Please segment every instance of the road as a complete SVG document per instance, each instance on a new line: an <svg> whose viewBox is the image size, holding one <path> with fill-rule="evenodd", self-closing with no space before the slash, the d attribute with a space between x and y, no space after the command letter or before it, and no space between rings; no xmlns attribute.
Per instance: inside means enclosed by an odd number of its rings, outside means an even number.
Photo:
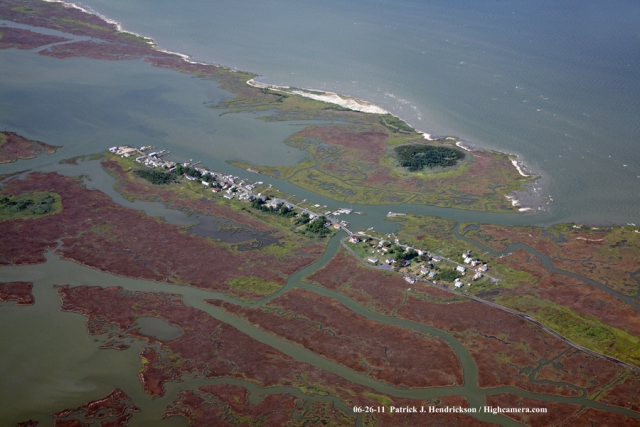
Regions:
<svg viewBox="0 0 640 427"><path fill-rule="evenodd" d="M456 295L465 297L480 303L488 305L492 307L506 312L532 323L559 339L568 345L572 347L596 357L615 363L623 367L640 373L640 368L626 363L617 359L596 352L581 346L573 342L546 326L527 315L486 300L476 296L466 294L450 289L447 287L425 279L417 278L417 281L425 283ZM371 268L387 270L381 266L375 266L365 261L349 247L345 242L346 237L341 240L342 246L352 254L363 264Z"/></svg>

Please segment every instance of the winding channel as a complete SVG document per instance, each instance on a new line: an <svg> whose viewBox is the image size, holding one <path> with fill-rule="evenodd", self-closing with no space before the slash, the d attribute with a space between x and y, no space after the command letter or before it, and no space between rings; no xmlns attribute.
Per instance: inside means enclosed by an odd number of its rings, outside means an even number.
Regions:
<svg viewBox="0 0 640 427"><path fill-rule="evenodd" d="M190 287L120 277L82 266L51 253L46 254L46 264L0 267L1 280L34 280L34 286L46 299L37 299L36 305L44 305L49 314L59 313L59 299L51 285L51 281L61 284L67 283L73 286L87 285L104 287L121 286L127 290L147 292L165 292L183 295L184 304L196 308L299 361L337 375L352 382L391 396L414 399L428 399L457 395L465 396L471 407L485 406L485 396L506 393L542 401L574 404L625 415L640 420L640 414L622 408L604 405L586 398L586 391L579 397L566 397L533 393L509 386L487 389L478 387L479 370L469 351L452 335L430 326L394 317L382 315L367 309L343 294L305 282L303 278L323 267L334 257L340 246L341 235L337 234L330 240L324 253L318 260L289 277L285 285L278 292L253 303L237 301L224 294ZM357 372L263 330L218 308L205 303L204 299L217 299L245 307L261 307L294 288L302 288L339 302L355 313L380 323L409 329L440 338L449 344L457 356L463 369L464 385L421 389L397 388ZM90 188L96 188L107 194L117 203L129 208L144 210L149 215L166 217L168 222L194 223L194 219L179 211L168 209L160 203L139 201L129 202L113 189L113 179L95 162L80 162L79 166L45 164L40 171L54 171L68 175L86 174L93 179L86 184ZM455 236L495 255L509 253L521 247L538 258L544 267L553 272L570 276L590 284L626 302L636 310L640 311L636 301L588 278L553 267L549 257L524 244L511 244L501 253L458 233L458 227L463 220L473 218L496 219L497 215L420 206L403 206L403 211L457 218L459 222L453 230ZM287 393L310 402L320 401L332 402L335 407L349 415L354 415L337 396L304 395L298 388L281 386L262 388L248 381L231 378L201 379L183 378L184 383L166 383L166 396L154 401L156 413L160 413L180 389L194 389L203 384L229 384L241 386L249 390L252 401L264 394ZM284 191L311 196L322 203L336 205L335 201L303 191L289 183L265 178L264 182L272 182ZM477 413L470 416L509 427L522 424L501 415ZM375 222L377 226L390 206L363 206L371 212L370 218L354 219L354 222ZM141 401L141 390L125 389L126 393L137 396L136 405L144 407L145 403ZM139 361L136 351L142 345L139 341L132 349L121 353ZM523 217L500 216L498 220L505 223L526 221ZM553 360L543 362L531 371L530 381L540 368ZM24 162L17 162L6 169L24 168ZM39 29L40 32L58 34L53 31ZM363 417L356 415L360 426ZM51 160L40 159L38 165ZM75 37L68 42L84 39ZM238 171L230 165L227 170ZM14 26L28 28L32 27L12 24ZM69 38L67 33L59 33Z"/></svg>
<svg viewBox="0 0 640 427"><path fill-rule="evenodd" d="M571 272L557 268L553 266L551 257L538 251L534 248L524 243L511 243L502 251L497 251L475 240L465 236L459 232L460 221L453 227L452 232L456 237L473 245L483 251L485 251L495 256L504 256L509 255L519 249L523 249L537 258L544 268L553 273L564 275L583 281L623 301L636 311L640 312L640 307L636 300L637 296L633 297L627 296L616 291L590 278ZM464 232L469 226L462 231Z"/></svg>
<svg viewBox="0 0 640 427"><path fill-rule="evenodd" d="M485 406L485 396L503 393L509 393L519 396L543 401L575 404L611 412L617 412L640 420L640 414L621 408L604 405L583 397L566 397L532 393L509 386L487 389L478 388L478 368L467 349L454 337L438 329L414 322L378 314L360 305L353 300L339 293L301 281L303 277L324 266L338 252L342 235L337 234L329 241L325 253L314 263L291 276L284 287L277 293L253 303L239 302L221 293L177 285L120 277L85 267L70 261L66 261L51 252L46 254L47 263L38 265L0 267L0 274L3 278L13 280L26 280L36 269L41 277L54 277L64 271L64 276L57 282L78 285L88 285L105 287L121 286L127 290L149 292L168 292L182 295L185 304L206 312L213 317L234 327L254 339L279 350L296 360L335 374L349 381L395 397L415 399L431 399L447 396L461 395L467 398L471 407ZM339 301L355 313L381 323L407 328L442 339L448 343L456 353L464 371L464 385L421 389L397 388L350 369L290 342L270 334L237 317L204 302L205 299L218 299L246 307L260 307L294 287L299 287ZM492 421L504 426L515 426L521 424L501 415L477 413L471 415L483 421ZM223 378L204 383L233 383ZM268 389L289 392L289 387ZM337 404L337 408L344 410L344 405ZM265 390L252 390L260 394Z"/></svg>
<svg viewBox="0 0 640 427"><path fill-rule="evenodd" d="M184 304L201 310L257 340L279 350L296 360L337 375L349 381L395 397L415 399L430 399L457 395L464 396L472 407L485 406L485 396L506 393L542 401L572 404L622 414L640 420L640 414L622 408L604 405L588 399L585 390L570 384L545 381L550 384L571 386L581 392L581 397L566 397L533 393L509 386L486 389L478 387L479 370L469 351L453 336L439 329L415 322L377 313L366 308L345 295L304 281L303 279L326 265L338 252L343 235L339 232L330 239L322 256L313 263L290 276L284 286L277 292L252 303L236 300L222 293L172 284L125 278L106 273L63 260L52 252L46 253L47 263L37 265L0 267L0 276L5 280L29 280L34 270L38 272L38 277L56 278L56 283L62 284L67 283L73 286L88 285L105 287L120 286L127 290L149 292L165 292L183 295ZM204 303L205 299L216 299L247 308L262 307L293 288L301 288L338 301L354 313L380 323L409 329L445 340L456 354L463 370L464 385L456 386L411 389L404 387L395 387L348 368L286 340L275 336L217 307ZM98 189L109 195L113 201L128 208L141 209L149 215L164 217L168 222L182 224L198 222L206 217L197 219L174 209L170 209L158 202L128 201L114 190L114 180L94 161L86 161L76 166L58 165L41 168L67 175L85 174L91 177L86 183L88 187ZM252 397L274 393L287 393L311 401L332 401L335 407L349 415L354 415L337 396L309 396L294 387L278 387L260 388L248 382L229 378L221 378L210 380L183 378L184 383L167 384L167 395L173 395L183 389L194 389L203 384L230 384L241 385L249 390ZM549 258L529 247L531 253L539 257L544 266L551 271L568 274L613 294L613 291L589 279L554 268ZM521 424L505 416L480 413L470 414L479 420L492 422L509 427ZM454 233L457 237L482 249L498 255L526 245L511 245L503 252L497 252L460 234L455 226ZM529 377L533 383L535 374L544 365L553 361L542 361L539 366L532 368ZM49 283L48 298L60 300ZM358 424L362 424L362 417L358 416ZM34 288L39 282L34 279Z"/></svg>

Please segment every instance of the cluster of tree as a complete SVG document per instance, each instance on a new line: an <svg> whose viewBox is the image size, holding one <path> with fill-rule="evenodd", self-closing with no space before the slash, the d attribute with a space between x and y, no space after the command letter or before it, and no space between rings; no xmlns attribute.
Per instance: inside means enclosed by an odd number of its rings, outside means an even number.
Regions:
<svg viewBox="0 0 640 427"><path fill-rule="evenodd" d="M157 170L138 169L134 171L134 175L142 178L156 185L164 185L169 184L176 181L176 176L172 173L167 173Z"/></svg>
<svg viewBox="0 0 640 427"><path fill-rule="evenodd" d="M15 213L28 211L32 214L37 215L42 215L50 212L55 201L54 197L50 195L46 195L42 200L38 201L31 198L21 198L14 196L0 196L0 212Z"/></svg>
<svg viewBox="0 0 640 427"><path fill-rule="evenodd" d="M202 174L197 170L195 168L183 166L184 165L177 165L170 173L177 176L183 175L187 174L186 175L197 178L202 178ZM210 175L205 175L208 176L212 178L214 178Z"/></svg>
<svg viewBox="0 0 640 427"><path fill-rule="evenodd" d="M417 257L418 254L415 250L411 249L407 250L409 251L402 250L402 247L401 250L395 253L395 260L398 261L404 260L409 261Z"/></svg>
<svg viewBox="0 0 640 427"><path fill-rule="evenodd" d="M403 247L394 244L392 244L386 254L394 255L395 254L394 258L396 261L407 260L411 260L418 257L418 253L413 249L409 249L408 251Z"/></svg>
<svg viewBox="0 0 640 427"><path fill-rule="evenodd" d="M297 226L306 224L310 222L310 217L308 213L307 212L303 212L294 222L295 225Z"/></svg>
<svg viewBox="0 0 640 427"><path fill-rule="evenodd" d="M280 204L275 207L271 206L266 206L265 201L260 198L255 198L251 203L251 207L260 211L272 213L280 215L286 217L292 217L296 215L295 211L288 207L284 204Z"/></svg>
<svg viewBox="0 0 640 427"><path fill-rule="evenodd" d="M436 167L445 167L454 166L458 160L462 159L466 156L462 151L451 147L423 145L403 145L395 148L395 152L399 161L400 165L407 168L413 172L421 170L425 167L431 168Z"/></svg>
<svg viewBox="0 0 640 427"><path fill-rule="evenodd" d="M193 177L211 183L216 181L212 174L202 175L199 171L194 168L178 165L171 171L165 171L154 169L150 170L146 169L139 169L134 171L135 175L144 179L145 179L153 184L160 185L165 185L177 181L178 177L185 175Z"/></svg>
<svg viewBox="0 0 640 427"><path fill-rule="evenodd" d="M305 228L305 232L312 234L323 236L332 232L325 226L326 220L325 216L320 216L315 219L306 223Z"/></svg>

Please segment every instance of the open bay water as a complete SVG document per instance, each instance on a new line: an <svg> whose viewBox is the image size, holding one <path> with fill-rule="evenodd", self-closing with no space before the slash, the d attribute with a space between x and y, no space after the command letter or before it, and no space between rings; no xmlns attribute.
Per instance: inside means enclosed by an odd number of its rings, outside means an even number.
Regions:
<svg viewBox="0 0 640 427"><path fill-rule="evenodd" d="M161 48L190 55L195 59L259 73L266 83L331 90L373 102L400 116L419 129L436 135L453 134L486 148L519 154L532 170L550 179L548 191L553 198L553 220L598 223L637 223L640 210L640 34L640 3L625 1L530 1L516 0L475 2L435 0L311 1L278 0L269 2L191 0L187 6L175 0L85 0L80 4L122 24L125 29L153 38Z"/></svg>
<svg viewBox="0 0 640 427"><path fill-rule="evenodd" d="M482 146L521 154L527 163L551 178L555 209L550 215L500 215L415 206L354 206L368 215L347 218L357 226L395 227L382 219L388 210L435 214L462 221L536 223L556 221L629 222L637 215L638 138L638 37L635 5L623 3L552 4L504 1L475 7L464 3L360 2L208 2L193 0L188 9L174 1L139 1L132 5L118 0L90 1L91 7L134 31L154 38L162 48L192 54L196 58L261 73L267 83L323 88L372 101L396 113L420 129L437 134L456 134ZM58 160L102 150L115 144L155 145L183 158L201 159L206 166L239 173L224 160L239 158L260 163L296 164L302 154L281 143L296 128L290 123L264 123L251 114L224 115L204 105L231 97L210 81L152 67L140 61L105 62L86 59L59 60L13 50L0 52L0 127L62 147L55 155L0 166L2 173L27 169L91 175L90 187L100 188L115 198L110 180L85 162L79 166L57 165ZM187 301L279 349L284 343L201 303L206 291L116 277L53 257L46 264L1 268L0 280L33 280L36 306L2 305L3 345L0 369L1 418L18 422L32 416L47 422L49 413L67 407L77 407L120 386L143 411L132 420L132 425L184 425L181 419L158 420L179 389L192 389L205 382L186 379L185 383L171 383L164 398L153 400L142 392L138 379L140 341L123 352L97 349L100 345L87 335L83 315L61 312L53 284L120 286L135 290L185 293ZM366 379L289 345L292 356L357 381ZM130 206L171 220L175 215L158 204L136 202ZM282 190L306 198L315 197L286 183L265 179ZM356 311L374 316L342 296L330 294ZM151 324L152 333L167 333L165 324ZM460 389L477 400L481 395L467 385ZM335 207L343 204L316 197L318 202ZM581 11L591 18L581 31ZM327 253L315 267L321 267L333 253Z"/></svg>

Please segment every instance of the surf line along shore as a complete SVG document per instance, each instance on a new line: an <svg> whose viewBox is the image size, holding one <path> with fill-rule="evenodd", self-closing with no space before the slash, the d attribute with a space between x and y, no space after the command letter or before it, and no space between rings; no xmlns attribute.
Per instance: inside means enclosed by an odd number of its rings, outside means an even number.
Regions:
<svg viewBox="0 0 640 427"><path fill-rule="evenodd" d="M292 88L288 86L267 84L258 82L253 78L246 82L250 86L261 89L267 89L283 93L300 96L336 105L356 111L372 114L389 114L403 121L409 126L413 127L403 119L392 113L376 105L360 99L348 96L342 96L334 92L321 90ZM518 155L508 155L513 156L510 160L521 176L526 177L530 177L536 175L528 171L524 163L520 160ZM468 152L473 152L473 150L465 145L462 141L457 141L455 145ZM431 141L434 140L431 134L416 129L416 132L423 135L424 139ZM188 61L188 57L183 58Z"/></svg>
<svg viewBox="0 0 640 427"><path fill-rule="evenodd" d="M403 119L392 113L376 105L360 99L348 96L342 96L334 92L309 89L299 89L286 86L273 85L256 82L255 79L250 79L246 83L254 88L267 89L280 92L304 97L336 105L356 111L372 114L389 114L401 120L409 126L413 127ZM427 140L434 140L431 134L418 130L415 131L422 135Z"/></svg>
<svg viewBox="0 0 640 427"><path fill-rule="evenodd" d="M191 74L221 76L227 81L225 88L242 100L246 94L248 101L263 100L259 91L246 91L240 85L244 85L256 89L267 89L271 91L334 105L346 110L364 115L389 116L383 120L383 127L389 118L394 116L391 126L385 126L394 132L394 122L406 130L405 134L410 135L411 131L427 140L432 140L431 135L417 130L405 121L377 105L349 96L330 92L284 86L273 86L256 82L256 74L243 72L218 65L194 61L189 56L161 49L148 37L137 36L133 33L124 31L122 25L112 20L106 20L93 12L66 2L56 1L48 2L62 4L70 12L75 12L74 18L82 14L95 25L112 32L105 35L89 30L92 36L110 41L99 46L83 44L51 50L47 55L63 58L82 56L97 49L106 49L105 54L97 55L100 59L107 58L112 59L121 58L120 53L125 52L127 58L140 57L155 66ZM416 203L427 204L446 205L475 210L485 210L487 205L485 199L495 193L482 186L472 179L473 173L465 175L466 182L451 183L453 177L443 176L446 181L433 181L434 185L440 185L445 192L449 187L459 185L460 189L459 198L439 196L425 196ZM493 151L486 151L479 149L473 153L479 156L490 157L489 161L500 165L498 169L506 175L489 177L486 181L499 182L506 194L512 189L511 184L522 179L535 179L523 177L522 173L510 170L512 166L510 159L502 158L496 160L495 155L501 154L510 155ZM417 194L416 189L405 187L403 182L397 182L395 188L388 188L383 192L376 194L379 199L395 198L400 203L404 200L409 200ZM518 211L504 201L504 198L494 198L490 207L494 211L503 212L507 210ZM368 191L366 183L360 181L350 182L346 191L356 191L363 199L364 192ZM462 201L465 195L464 189L473 189L474 202ZM305 185L311 190L318 190L320 180L310 180ZM334 172L322 177L331 184L340 179ZM389 172L384 166L375 177ZM244 109L253 104L252 102L245 102ZM326 172L323 164L317 167ZM482 169L480 160L476 167ZM343 139L348 132L343 130ZM449 137L454 142L459 138ZM70 33L74 32L76 28L70 28ZM482 171L497 169L486 168ZM83 28L82 33L89 31ZM237 105L243 105L240 100ZM299 181L303 178L298 176Z"/></svg>

